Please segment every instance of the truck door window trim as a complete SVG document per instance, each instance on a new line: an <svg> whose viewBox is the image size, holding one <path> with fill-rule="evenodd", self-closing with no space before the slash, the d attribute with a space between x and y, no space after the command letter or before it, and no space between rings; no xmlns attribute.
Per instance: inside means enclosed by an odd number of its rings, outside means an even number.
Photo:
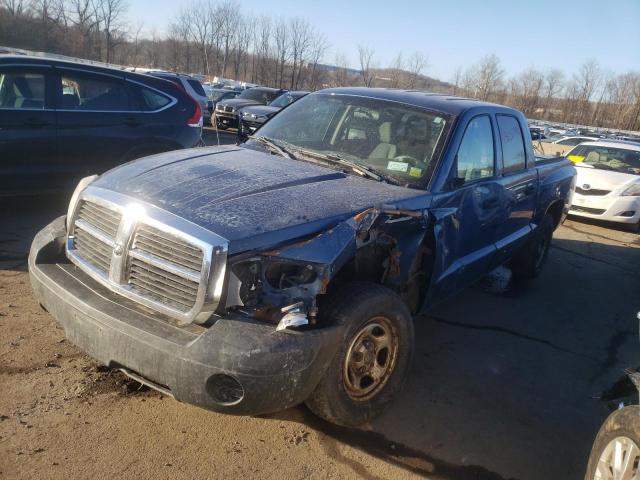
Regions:
<svg viewBox="0 0 640 480"><path fill-rule="evenodd" d="M458 154L466 135L469 125L476 119L480 117L487 117L491 130L491 139L493 147L493 172L491 176L488 176L466 181L461 185L451 188L451 190L457 190L486 181L494 180L498 178L497 171L497 150L496 145L495 130L491 116L488 112L477 114L470 118L466 125L460 141L457 148L450 176L453 179L457 178L458 168Z"/></svg>
<svg viewBox="0 0 640 480"><path fill-rule="evenodd" d="M496 113L496 123L497 127L498 135L500 139L500 146L502 162L501 169L501 174L504 178L512 175L521 173L525 171L529 168L530 161L527 154L527 150L523 132L522 127L519 120L516 116L510 114L502 113ZM522 141L523 150L524 154L524 168L519 169L505 172L504 157L504 150L500 128L499 121L499 117L509 117L513 119L516 123L520 132L520 137Z"/></svg>

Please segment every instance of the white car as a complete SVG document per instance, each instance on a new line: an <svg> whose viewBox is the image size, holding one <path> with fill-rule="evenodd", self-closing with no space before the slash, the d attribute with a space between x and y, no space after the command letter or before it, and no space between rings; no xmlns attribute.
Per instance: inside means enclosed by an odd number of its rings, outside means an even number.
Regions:
<svg viewBox="0 0 640 480"><path fill-rule="evenodd" d="M575 162L577 177L575 190L569 213L574 215L627 224L640 230L640 144L614 141L583 142L568 153L566 157Z"/></svg>

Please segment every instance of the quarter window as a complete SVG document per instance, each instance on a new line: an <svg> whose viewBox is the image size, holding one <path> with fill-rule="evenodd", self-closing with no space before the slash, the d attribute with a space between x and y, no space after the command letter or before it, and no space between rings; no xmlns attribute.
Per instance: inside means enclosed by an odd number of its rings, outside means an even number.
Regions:
<svg viewBox="0 0 640 480"><path fill-rule="evenodd" d="M140 89L143 102L143 109L146 111L155 111L160 109L168 105L171 101L168 97L152 90L142 87Z"/></svg>
<svg viewBox="0 0 640 480"><path fill-rule="evenodd" d="M474 118L469 122L457 154L457 178L466 182L470 182L479 179L493 176L494 172L494 151L493 132L490 119L487 115L482 115Z"/></svg>
<svg viewBox="0 0 640 480"><path fill-rule="evenodd" d="M64 74L62 77L62 87L60 104L59 108L63 110L90 111L126 111L130 110L129 101L127 90L123 82L114 78L76 74Z"/></svg>
<svg viewBox="0 0 640 480"><path fill-rule="evenodd" d="M497 115L497 121L501 139L503 158L503 172L508 173L526 169L526 160L524 143L521 129L518 120L514 117L507 115Z"/></svg>
<svg viewBox="0 0 640 480"><path fill-rule="evenodd" d="M45 75L36 73L13 71L0 72L0 109L37 110L41 110L45 108Z"/></svg>

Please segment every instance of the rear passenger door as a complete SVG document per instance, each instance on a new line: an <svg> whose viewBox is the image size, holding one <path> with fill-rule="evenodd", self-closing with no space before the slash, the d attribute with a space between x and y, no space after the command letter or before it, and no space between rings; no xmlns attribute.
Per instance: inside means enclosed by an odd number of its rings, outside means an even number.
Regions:
<svg viewBox="0 0 640 480"><path fill-rule="evenodd" d="M499 227L496 243L498 250L497 263L502 262L523 245L531 230L531 224L537 199L537 172L534 158L527 158L527 150L525 146L525 140L520 123L515 116L504 114L496 114L496 120L498 126L501 150L501 163L502 171L501 182L505 192L503 212L504 218Z"/></svg>
<svg viewBox="0 0 640 480"><path fill-rule="evenodd" d="M67 68L56 68L57 77L58 147L61 162L67 171L70 185L74 185L83 176L95 173L101 173L121 163L126 153L139 142L137 129L140 125L137 108L132 101L126 81L119 76Z"/></svg>
<svg viewBox="0 0 640 480"><path fill-rule="evenodd" d="M59 189L56 143L56 115L51 104L51 76L52 68L48 66L0 66L0 193L32 193L36 191Z"/></svg>

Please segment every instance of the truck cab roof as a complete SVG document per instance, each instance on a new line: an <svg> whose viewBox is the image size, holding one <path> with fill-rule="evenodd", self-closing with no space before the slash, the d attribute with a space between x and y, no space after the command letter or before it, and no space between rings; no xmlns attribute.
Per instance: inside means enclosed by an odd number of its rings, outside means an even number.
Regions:
<svg viewBox="0 0 640 480"><path fill-rule="evenodd" d="M484 111L488 110L506 112L513 114L521 114L518 110L500 105L469 98L437 93L413 90L405 90L385 88L342 87L340 88L331 88L322 90L316 93L343 95L350 95L397 102L418 107L435 110L455 116L458 116L467 111L476 109Z"/></svg>

